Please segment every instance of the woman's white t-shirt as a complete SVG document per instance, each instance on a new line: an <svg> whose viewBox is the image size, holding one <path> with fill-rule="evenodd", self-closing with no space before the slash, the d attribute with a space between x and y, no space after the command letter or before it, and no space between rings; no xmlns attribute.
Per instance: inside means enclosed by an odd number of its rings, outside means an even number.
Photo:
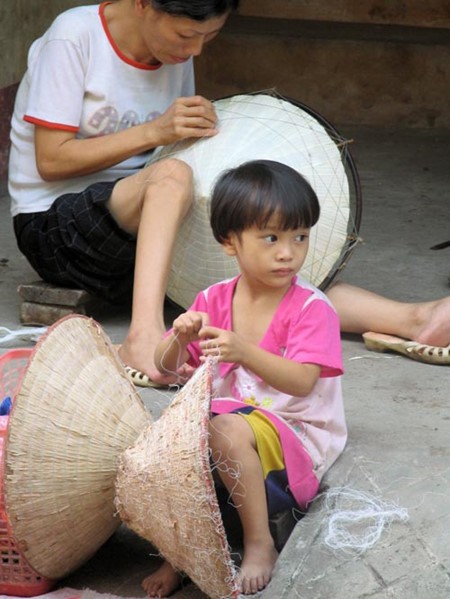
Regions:
<svg viewBox="0 0 450 599"><path fill-rule="evenodd" d="M132 174L145 165L151 152L139 154L107 169L85 176L46 183L40 176L36 167L34 139L34 125L75 132L79 139L105 135L151 120L165 112L177 97L194 95L194 76L192 59L179 65L161 65L156 67L135 62L123 55L109 34L103 13L105 4L73 8L59 15L44 35L32 44L28 58L28 68L18 90L12 122L9 174L9 188L12 214L46 211L57 197L65 193L81 191L93 182L112 181Z"/></svg>

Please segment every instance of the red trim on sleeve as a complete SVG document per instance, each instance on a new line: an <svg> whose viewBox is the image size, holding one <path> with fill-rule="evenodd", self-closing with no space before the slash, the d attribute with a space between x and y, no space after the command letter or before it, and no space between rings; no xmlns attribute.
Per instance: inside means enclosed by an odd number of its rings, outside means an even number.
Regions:
<svg viewBox="0 0 450 599"><path fill-rule="evenodd" d="M49 129L59 130L77 133L79 128L74 126L58 123L51 122L36 118L28 115L24 115L23 120L34 125L37 125L45 127Z"/></svg>
<svg viewBox="0 0 450 599"><path fill-rule="evenodd" d="M121 60L130 65L136 68L147 70L156 70L160 68L163 64L152 65L141 63L130 58L123 53L117 45L109 30L104 13L104 10L107 5L112 3L107 1L100 4L99 9L99 13L102 25L109 42L114 51Z"/></svg>

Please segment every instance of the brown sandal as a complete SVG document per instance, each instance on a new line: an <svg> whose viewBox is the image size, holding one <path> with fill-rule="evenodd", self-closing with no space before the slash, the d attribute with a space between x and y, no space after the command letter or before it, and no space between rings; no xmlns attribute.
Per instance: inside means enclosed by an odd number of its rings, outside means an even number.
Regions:
<svg viewBox="0 0 450 599"><path fill-rule="evenodd" d="M406 340L398 337L372 332L367 332L363 334L364 344L369 350L381 352L386 352L388 351L400 353L414 360L436 365L450 365L450 346L442 347L428 345L409 340Z"/></svg>

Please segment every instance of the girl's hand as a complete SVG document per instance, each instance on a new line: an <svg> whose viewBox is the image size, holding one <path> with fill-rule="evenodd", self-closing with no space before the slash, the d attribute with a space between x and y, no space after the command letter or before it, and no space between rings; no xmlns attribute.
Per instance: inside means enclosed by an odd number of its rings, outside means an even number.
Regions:
<svg viewBox="0 0 450 599"><path fill-rule="evenodd" d="M173 323L173 332L184 345L199 339L199 331L205 326L209 325L209 317L207 313L191 311L187 311L176 318Z"/></svg>
<svg viewBox="0 0 450 599"><path fill-rule="evenodd" d="M157 128L158 134L158 145L167 145L182 139L190 138L209 137L215 135L218 131L216 127L217 121L217 116L212 103L208 100L201 96L194 96L190 97L183 97L176 99L170 107L159 117L150 122L152 126Z"/></svg>
<svg viewBox="0 0 450 599"><path fill-rule="evenodd" d="M203 354L203 360L209 357L217 358L219 362L227 362L242 363L246 345L238 335L231 331L209 326L204 326L199 332L200 344Z"/></svg>

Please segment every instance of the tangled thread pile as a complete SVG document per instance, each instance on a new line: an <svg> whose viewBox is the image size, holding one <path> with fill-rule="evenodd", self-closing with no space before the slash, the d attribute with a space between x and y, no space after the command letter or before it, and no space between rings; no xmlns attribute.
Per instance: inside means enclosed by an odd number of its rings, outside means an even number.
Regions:
<svg viewBox="0 0 450 599"><path fill-rule="evenodd" d="M346 488L331 488L325 495L325 508L329 515L327 532L324 541L327 546L334 550L343 550L347 552L355 551L359 553L363 553L377 543L384 529L397 519L405 523L409 518L408 511L393 503L387 502L361 491L357 491Z"/></svg>

